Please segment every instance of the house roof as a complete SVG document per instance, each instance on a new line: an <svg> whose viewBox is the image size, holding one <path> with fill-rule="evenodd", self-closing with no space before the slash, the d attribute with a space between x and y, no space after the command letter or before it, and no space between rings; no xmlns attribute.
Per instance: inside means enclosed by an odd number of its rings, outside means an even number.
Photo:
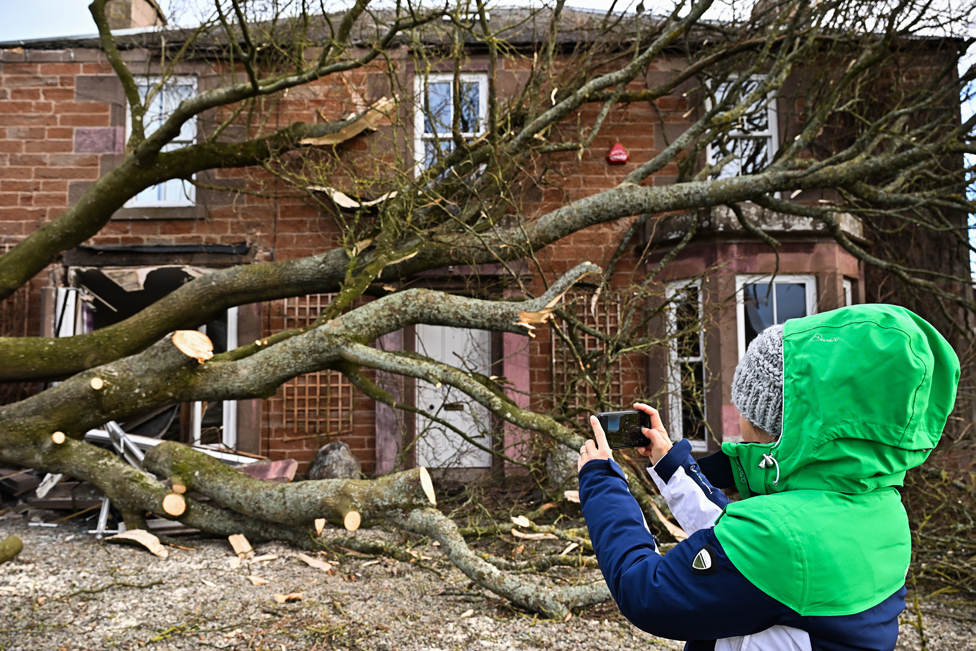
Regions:
<svg viewBox="0 0 976 651"><path fill-rule="evenodd" d="M561 44L588 42L608 36L618 39L636 33L637 22L633 14L608 14L597 10L567 7L561 13L558 40ZM488 21L499 38L514 46L538 44L548 37L552 10L512 6L491 8ZM165 26L116 30L112 32L120 49L158 46L162 41L173 47L179 47L195 34L198 26ZM0 41L0 49L53 50L72 48L101 48L98 33ZM368 43L386 32L395 19L394 9L365 13L357 23L352 39L354 43ZM432 45L451 42L451 22L442 18L412 31L411 38ZM293 33L296 21L281 21L276 23L256 23L251 26L253 33L263 36L265 40L287 41ZM334 13L327 17L313 15L304 38L311 41L324 41L330 33L330 24L335 25L344 14ZM202 50L220 48L227 43L227 35L217 26L207 35L197 37L196 48ZM664 17L646 14L639 18L643 30L661 23ZM481 41L475 35L466 39L473 44ZM476 34L482 30L476 23L472 29ZM408 40L405 34L400 41ZM471 21L477 23L476 16Z"/></svg>

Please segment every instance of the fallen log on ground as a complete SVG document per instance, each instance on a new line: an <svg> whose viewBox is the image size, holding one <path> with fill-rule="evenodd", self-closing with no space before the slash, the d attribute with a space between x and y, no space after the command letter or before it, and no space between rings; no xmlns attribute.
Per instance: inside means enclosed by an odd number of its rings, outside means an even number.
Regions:
<svg viewBox="0 0 976 651"><path fill-rule="evenodd" d="M518 606L554 619L565 620L570 618L572 608L599 603L610 598L609 590L603 581L577 586L550 588L507 573L478 556L468 547L454 522L439 511L430 508L392 515L388 518L398 526L410 532L428 536L438 541L451 562L476 584L507 599Z"/></svg>
<svg viewBox="0 0 976 651"><path fill-rule="evenodd" d="M147 470L215 500L226 507L246 516L287 525L313 526L316 519L325 519L354 532L364 522L374 522L390 510L405 511L437 504L430 475L425 468L420 467L372 480L330 479L283 484L264 482L251 477L185 445L167 441L149 451L144 462Z"/></svg>

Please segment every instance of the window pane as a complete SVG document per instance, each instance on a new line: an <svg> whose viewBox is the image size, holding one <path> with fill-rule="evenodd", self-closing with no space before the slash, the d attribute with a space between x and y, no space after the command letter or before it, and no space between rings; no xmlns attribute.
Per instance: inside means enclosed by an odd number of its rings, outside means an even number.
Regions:
<svg viewBox="0 0 976 651"><path fill-rule="evenodd" d="M439 159L453 151L454 145L452 140L446 139L441 139L436 141L432 139L424 140L424 155L423 168L426 169L435 164Z"/></svg>
<svg viewBox="0 0 976 651"><path fill-rule="evenodd" d="M757 283L743 286L743 295L745 318L744 328L746 347L761 332L766 328L775 324L769 283Z"/></svg>
<svg viewBox="0 0 976 651"><path fill-rule="evenodd" d="M738 138L733 141L737 160L730 164L727 169L730 169L737 165L738 170L736 175L748 175L761 172L768 162L768 151L770 143L769 138Z"/></svg>
<svg viewBox="0 0 976 651"><path fill-rule="evenodd" d="M461 105L460 130L465 133L475 133L479 131L480 95L480 84L477 82L461 82L461 89L462 92Z"/></svg>
<svg viewBox="0 0 976 651"><path fill-rule="evenodd" d="M677 353L680 358L697 357L701 356L700 338L699 291L698 287L689 287L676 297L675 303L677 336Z"/></svg>
<svg viewBox="0 0 976 651"><path fill-rule="evenodd" d="M443 133L450 132L452 119L452 101L451 82L435 82L427 84L425 124L424 129L426 133Z"/></svg>
<svg viewBox="0 0 976 651"><path fill-rule="evenodd" d="M706 437L705 417L704 412L705 397L704 366L702 362L689 362L681 365L682 432L682 437L686 439L705 441Z"/></svg>
<svg viewBox="0 0 976 651"><path fill-rule="evenodd" d="M784 323L787 319L796 318L807 316L805 289L805 285L793 283L778 283L775 285L776 295L776 323L780 324Z"/></svg>

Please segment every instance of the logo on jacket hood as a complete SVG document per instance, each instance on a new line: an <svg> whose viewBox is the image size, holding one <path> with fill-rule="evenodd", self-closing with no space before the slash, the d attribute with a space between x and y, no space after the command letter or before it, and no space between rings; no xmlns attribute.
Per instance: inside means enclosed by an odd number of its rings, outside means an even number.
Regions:
<svg viewBox="0 0 976 651"><path fill-rule="evenodd" d="M820 333L816 333L809 341L834 342L839 341L838 337L827 338L823 337Z"/></svg>

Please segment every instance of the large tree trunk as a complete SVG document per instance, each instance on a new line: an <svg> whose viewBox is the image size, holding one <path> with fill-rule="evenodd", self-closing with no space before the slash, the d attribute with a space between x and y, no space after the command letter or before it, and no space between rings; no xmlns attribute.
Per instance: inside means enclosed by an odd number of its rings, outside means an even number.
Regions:
<svg viewBox="0 0 976 651"><path fill-rule="evenodd" d="M145 460L146 470L212 498L224 506L249 517L293 526L311 526L316 519L323 518L335 524L347 526L347 518L352 511L358 513L363 523L375 522L391 510L409 510L426 507L436 503L431 479L426 469L421 467L372 480L332 479L284 484L276 484L257 480L205 454L175 442L166 442L148 451Z"/></svg>

